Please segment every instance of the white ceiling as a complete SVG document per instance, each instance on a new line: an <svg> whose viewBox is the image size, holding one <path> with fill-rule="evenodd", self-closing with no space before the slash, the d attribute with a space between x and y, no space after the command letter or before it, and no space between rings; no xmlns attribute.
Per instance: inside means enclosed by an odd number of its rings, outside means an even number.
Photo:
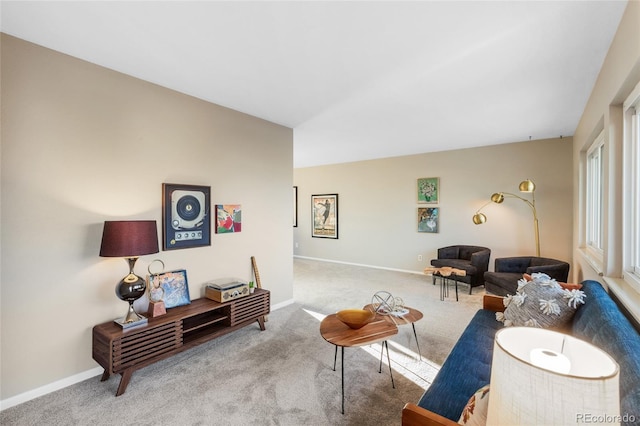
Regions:
<svg viewBox="0 0 640 426"><path fill-rule="evenodd" d="M497 1L385 1L284 1L111 2L1 1L1 30L7 34L221 105L294 128L294 167L302 167L571 135L574 131L621 18L627 1Z"/></svg>

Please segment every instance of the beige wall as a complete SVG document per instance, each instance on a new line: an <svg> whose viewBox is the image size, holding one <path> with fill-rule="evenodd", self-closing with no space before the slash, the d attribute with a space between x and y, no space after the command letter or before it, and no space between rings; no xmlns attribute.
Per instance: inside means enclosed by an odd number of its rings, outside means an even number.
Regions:
<svg viewBox="0 0 640 426"><path fill-rule="evenodd" d="M1 246L2 250L1 279L1 396L2 400L98 367L91 357L91 330L94 325L123 315L127 306L114 295L115 284L128 272L124 260L98 257L103 221L123 219L156 219L161 226L161 183L168 182L211 186L212 204L240 203L243 209L243 228L240 234L213 235L211 247L169 251L140 258L135 271L144 276L152 259L163 259L167 269L187 269L191 298L201 297L203 281L230 276L250 278L250 256L256 256L264 287L271 289L273 305L292 299L292 235L290 215L292 175L292 130L147 83L2 34Z"/></svg>
<svg viewBox="0 0 640 426"><path fill-rule="evenodd" d="M472 218L474 212L489 200L491 193L500 191L518 193L518 183L528 178L537 183L536 200L540 225L541 255L571 261L572 209L571 138L551 139L334 165L294 169L294 184L298 186L299 225L294 231L294 255L412 271L422 271L436 255L437 248L453 244L483 245L492 249L491 270L495 257L535 254L533 218L530 208L518 199L508 199L501 205L491 204L483 209L489 221L481 226L473 225ZM416 179L425 177L440 177L440 233L417 233L417 205ZM339 193L339 240L311 238L311 194ZM423 262L418 262L418 255L423 255Z"/></svg>
<svg viewBox="0 0 640 426"><path fill-rule="evenodd" d="M624 190L622 156L623 141L622 136L623 117L622 112L622 104L636 85L640 83L640 1L634 0L629 2L580 121L574 135L573 158L574 213L574 252L575 276L576 280L589 279L603 280L599 274L604 274L604 280L633 314L640 322L640 294L626 285L620 278L622 271L622 242L623 238L622 217L622 196ZM586 151L597 135L603 129L605 137L605 222L604 263L595 262L587 257L582 249L584 245L584 217L582 213L585 201L585 193L581 160L586 155Z"/></svg>
<svg viewBox="0 0 640 426"><path fill-rule="evenodd" d="M599 132L605 128L605 139L606 171L608 182L605 192L606 214L613 219L621 212L622 172L620 157L622 146L621 130L622 126L621 105L634 87L640 80L640 1L630 1L626 10L575 133L574 140L574 186L581 189L574 194L576 209L574 225L574 246L576 250L576 260L581 276L597 280L599 270L594 269L585 259L578 249L583 246L583 235L584 219L580 214L584 199L584 188L581 182L580 160ZM619 249L614 242L620 239L621 228L614 226L621 220L615 220L606 227L607 237L607 247L610 255L605 257L605 264L598 267L608 275L620 275L621 266Z"/></svg>

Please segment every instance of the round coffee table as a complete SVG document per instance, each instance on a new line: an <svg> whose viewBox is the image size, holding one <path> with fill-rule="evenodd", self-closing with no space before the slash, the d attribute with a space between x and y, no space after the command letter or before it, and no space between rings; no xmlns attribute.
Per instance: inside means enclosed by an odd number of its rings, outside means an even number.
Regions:
<svg viewBox="0 0 640 426"><path fill-rule="evenodd" d="M344 347L363 346L379 342L383 342L383 350L386 346L392 385L395 388L391 367L388 347L386 339L391 336L397 334L397 326L393 323L386 320L383 316L378 314L372 322L359 329L352 329L337 318L336 314L331 314L324 318L320 324L320 333L325 340L335 346L334 361L334 365L333 369L335 372L338 347L341 347L341 366L342 408L342 414L344 414Z"/></svg>
<svg viewBox="0 0 640 426"><path fill-rule="evenodd" d="M419 344L415 327L415 322L416 322L423 318L423 314L418 310L404 305L404 309L408 310L407 314L401 315L387 314L383 315L379 314L378 315L384 318L384 319L397 325L402 325L411 324L416 342L417 347L420 361L421 359L421 354ZM368 304L363 307L363 309L368 310L374 310L373 304Z"/></svg>

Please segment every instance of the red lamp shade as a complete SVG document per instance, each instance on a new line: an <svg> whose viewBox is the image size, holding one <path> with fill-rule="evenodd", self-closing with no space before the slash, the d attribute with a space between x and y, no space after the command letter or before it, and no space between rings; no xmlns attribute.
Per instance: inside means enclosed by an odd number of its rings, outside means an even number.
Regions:
<svg viewBox="0 0 640 426"><path fill-rule="evenodd" d="M100 252L100 256L105 257L136 257L149 254L157 253L159 250L158 246L157 229L156 221L152 220L141 220L139 221L105 221Z"/></svg>

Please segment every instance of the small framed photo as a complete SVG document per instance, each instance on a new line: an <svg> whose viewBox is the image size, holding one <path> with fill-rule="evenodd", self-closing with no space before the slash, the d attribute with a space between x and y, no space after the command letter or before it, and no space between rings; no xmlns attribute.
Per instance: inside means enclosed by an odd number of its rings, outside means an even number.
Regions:
<svg viewBox="0 0 640 426"><path fill-rule="evenodd" d="M160 287L163 291L163 295L161 296L167 309L179 306L190 304L190 297L186 270L183 269L148 275L148 284L151 295L151 290L157 292Z"/></svg>
<svg viewBox="0 0 640 426"><path fill-rule="evenodd" d="M241 232L242 226L242 208L240 204L226 204L222 205L216 205L216 234L233 233Z"/></svg>
<svg viewBox="0 0 640 426"><path fill-rule="evenodd" d="M210 187L204 186L173 184L163 183L162 202L163 237L163 250L169 250L211 245L211 214Z"/></svg>
<svg viewBox="0 0 640 426"><path fill-rule="evenodd" d="M312 195L311 197L312 225L312 237L329 238L338 239L338 194L322 194L318 195Z"/></svg>
<svg viewBox="0 0 640 426"><path fill-rule="evenodd" d="M439 233L439 207L418 207L418 224L417 228L418 232L431 233Z"/></svg>
<svg viewBox="0 0 640 426"><path fill-rule="evenodd" d="M418 203L431 204L437 204L439 201L439 178L435 177L430 178L421 178L417 179L417 195Z"/></svg>
<svg viewBox="0 0 640 426"><path fill-rule="evenodd" d="M293 186L293 227L297 227L298 225L298 188L297 186Z"/></svg>

